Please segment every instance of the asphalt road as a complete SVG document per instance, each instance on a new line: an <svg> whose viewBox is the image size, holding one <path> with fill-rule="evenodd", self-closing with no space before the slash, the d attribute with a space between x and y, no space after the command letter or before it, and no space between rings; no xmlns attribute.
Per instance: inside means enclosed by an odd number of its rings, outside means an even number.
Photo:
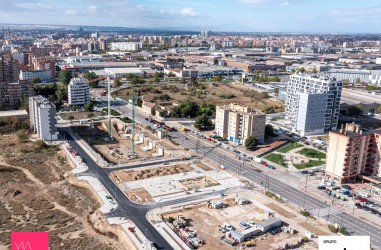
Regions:
<svg viewBox="0 0 381 250"><path fill-rule="evenodd" d="M224 152L225 149L216 147L215 144L209 144L201 139L197 139L180 132L172 132L171 134L174 140L186 147L195 151L203 155L218 164L222 165L228 170L244 176L254 182L264 187L268 190L278 195L287 201L297 205L299 208L308 210L316 216L323 218L332 223L337 223L343 226L351 233L355 235L369 235L371 238L371 242L373 246L381 247L381 229L371 224L365 222L351 215L344 213L330 205L308 194L272 177L268 173L260 172L254 167L259 165L253 162L243 162L228 156ZM122 201L120 210L126 212L130 208L141 209L137 211L132 209L128 213L132 221L136 222L138 228L148 228L147 236L159 245L166 246L161 237L145 218L145 213L148 211L147 206L142 206L132 203L128 199ZM124 196L108 178L104 171L102 171L103 175L101 182L105 181L107 184L106 189L111 190L116 189L117 196ZM145 116L135 112L135 121L147 126L149 123L145 120ZM130 109L126 106L114 106L114 108L126 115L131 115ZM96 169L95 162L92 171ZM171 201L173 205L178 201Z"/></svg>
<svg viewBox="0 0 381 250"><path fill-rule="evenodd" d="M211 144L206 147L207 142L198 140L188 136L185 138L184 133L175 132L171 134L176 136L175 140L185 146L201 154L218 164L222 164L227 169L231 171L244 176L254 182L261 185L270 191L276 194L290 202L296 204L302 209L306 209L315 215L325 219L332 223L337 223L345 227L347 230L355 235L369 235L371 238L371 243L381 248L381 229L343 212L313 197L306 193L278 180L263 172L259 172L255 167L257 164L252 162L246 163L230 157L227 157L223 152L224 148L219 148Z"/></svg>
<svg viewBox="0 0 381 250"><path fill-rule="evenodd" d="M112 195L118 203L118 207L115 211L106 215L109 217L119 216L120 217L126 217L132 221L146 236L146 237L152 241L157 249L173 249L167 242L151 224L146 218L146 214L152 207L148 206L144 206L131 202L117 186L111 180L108 176L108 173L102 168L98 167L96 163L92 159L78 144L70 135L64 128L60 128L59 131L61 135L65 135L67 140L70 140L70 146L74 148L83 159L85 160L89 170L82 174L96 176L99 180L104 186Z"/></svg>

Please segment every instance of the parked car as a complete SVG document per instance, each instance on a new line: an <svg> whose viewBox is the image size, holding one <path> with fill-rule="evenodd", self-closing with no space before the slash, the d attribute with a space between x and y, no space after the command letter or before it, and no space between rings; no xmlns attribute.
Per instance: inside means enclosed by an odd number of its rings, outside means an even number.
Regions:
<svg viewBox="0 0 381 250"><path fill-rule="evenodd" d="M370 208L368 206L364 205L363 208L365 211L370 211Z"/></svg>
<svg viewBox="0 0 381 250"><path fill-rule="evenodd" d="M247 224L252 227L255 227L256 225L257 224L252 221L248 221Z"/></svg>
<svg viewBox="0 0 381 250"><path fill-rule="evenodd" d="M359 197L356 199L360 202L366 202L369 201L365 198Z"/></svg>
<svg viewBox="0 0 381 250"><path fill-rule="evenodd" d="M345 184L340 187L348 190L351 190L351 187L349 185L345 185Z"/></svg>
<svg viewBox="0 0 381 250"><path fill-rule="evenodd" d="M245 229L251 228L249 227L251 226L246 223L242 221L239 223L239 226Z"/></svg>
<svg viewBox="0 0 381 250"><path fill-rule="evenodd" d="M361 197L365 198L369 198L369 194L364 192L360 192L359 195Z"/></svg>
<svg viewBox="0 0 381 250"><path fill-rule="evenodd" d="M268 165L268 168L273 169L277 169L272 165Z"/></svg>
<svg viewBox="0 0 381 250"><path fill-rule="evenodd" d="M326 187L322 185L317 187L319 188L317 189L322 190L326 190Z"/></svg>
<svg viewBox="0 0 381 250"><path fill-rule="evenodd" d="M272 229L270 232L270 234L274 235L282 231L282 230L279 226L278 228Z"/></svg>
<svg viewBox="0 0 381 250"><path fill-rule="evenodd" d="M228 231L234 230L234 227L227 223L225 223L224 222L223 227Z"/></svg>
<svg viewBox="0 0 381 250"><path fill-rule="evenodd" d="M362 209L364 207L359 203L355 203L355 205L357 208Z"/></svg>
<svg viewBox="0 0 381 250"><path fill-rule="evenodd" d="M370 210L372 214L379 214L379 213L376 209L372 208Z"/></svg>

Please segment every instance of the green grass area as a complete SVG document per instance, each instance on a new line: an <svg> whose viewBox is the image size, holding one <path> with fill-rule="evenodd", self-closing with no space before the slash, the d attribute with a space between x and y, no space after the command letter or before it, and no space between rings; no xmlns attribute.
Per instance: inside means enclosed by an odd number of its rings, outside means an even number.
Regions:
<svg viewBox="0 0 381 250"><path fill-rule="evenodd" d="M318 161L312 160L308 163L298 164L294 164L294 167L300 170L303 169L319 166L320 166L326 162L322 161Z"/></svg>
<svg viewBox="0 0 381 250"><path fill-rule="evenodd" d="M277 164L286 168L287 168L287 166L285 162L284 161L283 155L279 154L271 153L273 154L270 154L264 157L267 160Z"/></svg>
<svg viewBox="0 0 381 250"><path fill-rule="evenodd" d="M283 147L276 151L283 153L286 153L296 148L302 147L303 145L299 143L293 142L287 145L288 146Z"/></svg>
<svg viewBox="0 0 381 250"><path fill-rule="evenodd" d="M307 148L303 148L303 149L297 152L298 153L310 158L323 159L327 158L326 157L326 154L321 152L314 149Z"/></svg>

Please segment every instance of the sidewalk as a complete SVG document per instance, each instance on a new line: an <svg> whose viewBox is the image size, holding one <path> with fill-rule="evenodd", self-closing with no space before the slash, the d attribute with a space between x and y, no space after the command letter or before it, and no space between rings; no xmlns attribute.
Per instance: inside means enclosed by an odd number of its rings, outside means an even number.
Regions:
<svg viewBox="0 0 381 250"><path fill-rule="evenodd" d="M111 226L112 225L120 225L139 250L155 250L157 249L153 246L153 242L149 241L147 238L139 228L130 220L124 218L118 217L113 217L107 219Z"/></svg>
<svg viewBox="0 0 381 250"><path fill-rule="evenodd" d="M105 214L114 211L118 206L117 202L115 200L111 194L106 190L99 180L94 177L88 176L77 176L78 180L84 180L88 182L93 189L97 194L104 204L100 209L101 212Z"/></svg>
<svg viewBox="0 0 381 250"><path fill-rule="evenodd" d="M85 172L88 170L88 166L84 163L83 162L81 157L79 156L75 156L70 153L67 148L68 147L70 147L71 146L67 143L65 143L61 146L64 151L71 161L75 164L76 168L75 167L72 171L73 174L77 174Z"/></svg>

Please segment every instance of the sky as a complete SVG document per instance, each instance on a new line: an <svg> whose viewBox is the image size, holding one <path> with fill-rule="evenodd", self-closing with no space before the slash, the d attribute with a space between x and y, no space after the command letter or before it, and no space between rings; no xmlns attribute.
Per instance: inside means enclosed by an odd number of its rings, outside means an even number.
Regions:
<svg viewBox="0 0 381 250"><path fill-rule="evenodd" d="M0 23L25 24L85 25L130 27L135 28L175 28L181 30L195 31L200 30L254 32L327 32L350 33L381 33L381 0L59 0L0 0Z"/></svg>

